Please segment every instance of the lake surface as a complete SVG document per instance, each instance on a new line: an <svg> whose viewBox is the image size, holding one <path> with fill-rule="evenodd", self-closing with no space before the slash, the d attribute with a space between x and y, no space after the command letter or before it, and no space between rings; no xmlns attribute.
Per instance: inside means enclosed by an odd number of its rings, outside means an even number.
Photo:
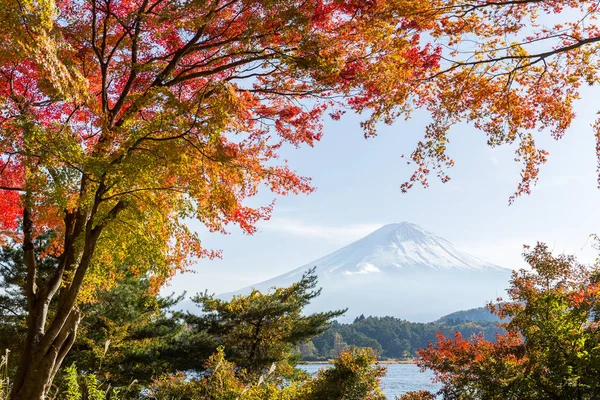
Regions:
<svg viewBox="0 0 600 400"><path fill-rule="evenodd" d="M389 364L387 367L387 373L381 383L382 389L388 399L392 400L401 394L411 391L426 390L433 392L437 391L441 385L432 382L433 373L429 371L423 372L414 364ZM298 366L312 375L322 368L326 368L331 367L331 364L306 364Z"/></svg>

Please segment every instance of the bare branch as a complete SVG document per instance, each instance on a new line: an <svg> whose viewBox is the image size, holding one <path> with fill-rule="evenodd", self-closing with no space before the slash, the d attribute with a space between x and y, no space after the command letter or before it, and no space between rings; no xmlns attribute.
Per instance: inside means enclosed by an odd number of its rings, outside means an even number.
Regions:
<svg viewBox="0 0 600 400"><path fill-rule="evenodd" d="M25 192L25 189L23 188L18 187L0 186L0 190L10 191L14 191Z"/></svg>

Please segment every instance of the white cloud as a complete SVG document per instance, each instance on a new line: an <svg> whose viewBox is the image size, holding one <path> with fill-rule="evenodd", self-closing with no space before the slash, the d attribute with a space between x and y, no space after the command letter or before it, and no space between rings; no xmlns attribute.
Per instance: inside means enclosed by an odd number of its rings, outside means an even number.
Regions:
<svg viewBox="0 0 600 400"><path fill-rule="evenodd" d="M313 224L290 218L274 218L260 226L261 230L266 231L277 232L304 237L319 238L341 243L346 243L350 241L359 239L380 228L383 224L363 224L335 225Z"/></svg>

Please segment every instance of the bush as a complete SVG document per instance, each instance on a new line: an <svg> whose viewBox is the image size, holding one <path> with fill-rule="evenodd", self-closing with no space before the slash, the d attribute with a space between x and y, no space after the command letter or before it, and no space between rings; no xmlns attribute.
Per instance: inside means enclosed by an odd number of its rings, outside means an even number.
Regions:
<svg viewBox="0 0 600 400"><path fill-rule="evenodd" d="M188 380L183 373L166 375L156 380L150 389L149 398L155 400L285 400L385 400L379 385L380 378L385 374L385 368L375 365L375 355L370 349L356 349L342 353L332 368L319 372L315 378L306 377L283 384L279 378L278 368L275 364L257 380L245 381L245 371L237 369L235 365L225 359L223 348L219 348L206 365L207 374L197 379Z"/></svg>

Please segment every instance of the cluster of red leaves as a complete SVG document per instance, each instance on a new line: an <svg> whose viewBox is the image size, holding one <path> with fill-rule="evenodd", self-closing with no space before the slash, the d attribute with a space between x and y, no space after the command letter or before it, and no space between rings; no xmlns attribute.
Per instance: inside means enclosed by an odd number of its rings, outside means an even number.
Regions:
<svg viewBox="0 0 600 400"><path fill-rule="evenodd" d="M502 386L502 381L517 377L523 374L528 361L522 337L518 332L509 332L501 335L497 335L496 342L491 342L480 336L468 339L463 338L458 331L454 338L446 338L439 333L436 345L430 344L428 348L418 351L421 358L420 364L421 368L429 368L435 371L435 380L443 384L443 389L447 392L458 391L462 388L469 387L475 387L474 392L483 388L492 391L494 386ZM485 374L480 373L485 370Z"/></svg>
<svg viewBox="0 0 600 400"><path fill-rule="evenodd" d="M22 168L8 159L7 161L0 160L0 192L2 192L0 199L0 229L6 229L13 230L17 228L17 217L20 213L22 206L20 200L20 195L18 189L23 181L23 173Z"/></svg>

